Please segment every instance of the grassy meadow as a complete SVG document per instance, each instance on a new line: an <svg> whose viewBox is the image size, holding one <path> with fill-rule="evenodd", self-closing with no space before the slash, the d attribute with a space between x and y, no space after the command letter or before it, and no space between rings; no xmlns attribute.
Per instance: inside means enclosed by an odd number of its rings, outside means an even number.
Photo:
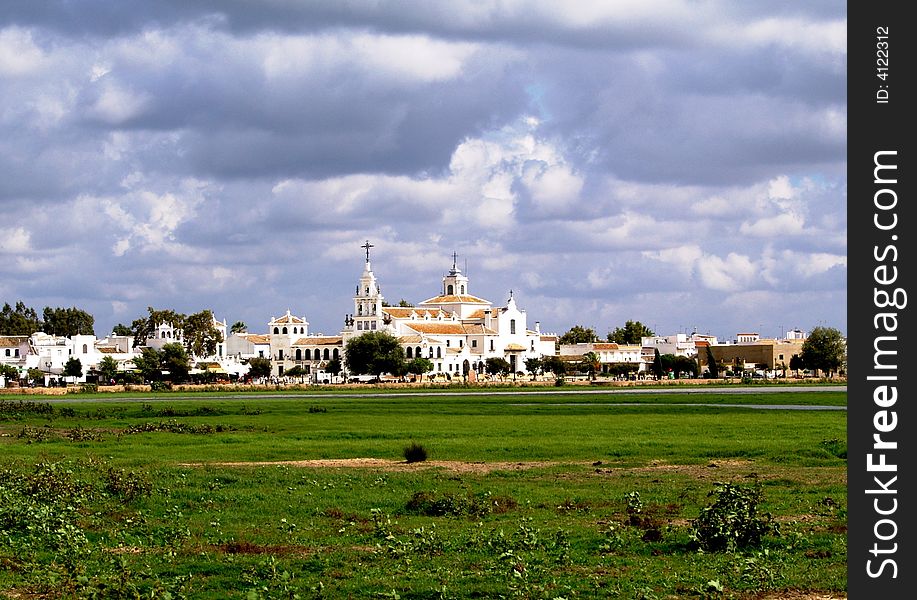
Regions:
<svg viewBox="0 0 917 600"><path fill-rule="evenodd" d="M846 596L846 412L841 410L766 410L726 405L847 405L844 391L794 392L775 394L510 394L453 395L433 391L368 397L346 394L283 397L176 394L66 397L52 403L36 397L0 400L0 591L9 597L140 598L764 598L766 593ZM414 441L428 452L426 461L407 463L402 450ZM731 540L727 549L707 547L709 540ZM752 530L752 542L733 533Z"/></svg>

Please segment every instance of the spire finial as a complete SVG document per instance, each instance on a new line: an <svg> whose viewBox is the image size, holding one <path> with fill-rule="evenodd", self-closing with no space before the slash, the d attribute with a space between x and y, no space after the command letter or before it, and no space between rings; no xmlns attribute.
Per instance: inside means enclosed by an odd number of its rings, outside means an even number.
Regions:
<svg viewBox="0 0 917 600"><path fill-rule="evenodd" d="M366 242L364 245L360 246L365 249L366 255L366 263L370 263L370 248L374 247L374 245L370 244L369 240L366 240Z"/></svg>

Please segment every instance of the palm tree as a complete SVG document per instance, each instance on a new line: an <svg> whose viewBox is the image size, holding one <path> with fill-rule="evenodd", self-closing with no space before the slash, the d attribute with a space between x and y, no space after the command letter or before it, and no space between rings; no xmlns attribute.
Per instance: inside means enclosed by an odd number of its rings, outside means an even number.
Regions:
<svg viewBox="0 0 917 600"><path fill-rule="evenodd" d="M599 356L595 351L584 354L581 360L581 365L585 371L589 373L592 379L595 380L597 372L601 369L601 361Z"/></svg>

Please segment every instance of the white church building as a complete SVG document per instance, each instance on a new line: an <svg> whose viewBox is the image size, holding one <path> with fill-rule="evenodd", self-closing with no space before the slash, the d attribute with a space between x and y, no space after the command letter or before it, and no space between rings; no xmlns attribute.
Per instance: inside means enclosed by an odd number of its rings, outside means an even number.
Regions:
<svg viewBox="0 0 917 600"><path fill-rule="evenodd" d="M541 334L539 322L529 329L526 312L518 307L511 290L503 307L470 294L469 280L456 265L454 254L452 267L444 278L438 294L413 306L387 306L370 262L370 245L368 241L363 247L367 256L353 296L353 312L345 315L345 326L338 336L309 335L307 318L294 315L288 310L282 316L272 318L268 324L273 375L281 377L295 367L299 367L307 374L319 373L334 359L343 361L346 344L355 337L367 332L384 331L396 337L402 346L406 359L427 358L433 365L433 372L454 376L475 378L483 372L487 358L496 357L506 359L514 372L525 372L525 359L555 354L556 336Z"/></svg>

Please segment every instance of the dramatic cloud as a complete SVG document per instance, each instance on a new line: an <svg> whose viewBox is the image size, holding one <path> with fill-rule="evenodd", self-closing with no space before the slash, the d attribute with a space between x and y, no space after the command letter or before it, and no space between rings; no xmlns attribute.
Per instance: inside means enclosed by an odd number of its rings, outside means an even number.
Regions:
<svg viewBox="0 0 917 600"><path fill-rule="evenodd" d="M541 0L431 2L416 0L366 3L214 0L88 0L81 2L5 2L0 10L0 302L81 307L95 314L100 335L156 306L189 312L207 308L256 332L287 309L306 315L314 331L338 332L362 266L361 243L373 242L373 265L388 301L420 301L435 294L455 250L476 294L502 304L510 292L543 330L562 332L577 323L604 332L635 318L666 334L694 327L727 338L748 327L767 335L823 323L846 329L846 4L837 1L749 3L679 0L559 3Z"/></svg>

